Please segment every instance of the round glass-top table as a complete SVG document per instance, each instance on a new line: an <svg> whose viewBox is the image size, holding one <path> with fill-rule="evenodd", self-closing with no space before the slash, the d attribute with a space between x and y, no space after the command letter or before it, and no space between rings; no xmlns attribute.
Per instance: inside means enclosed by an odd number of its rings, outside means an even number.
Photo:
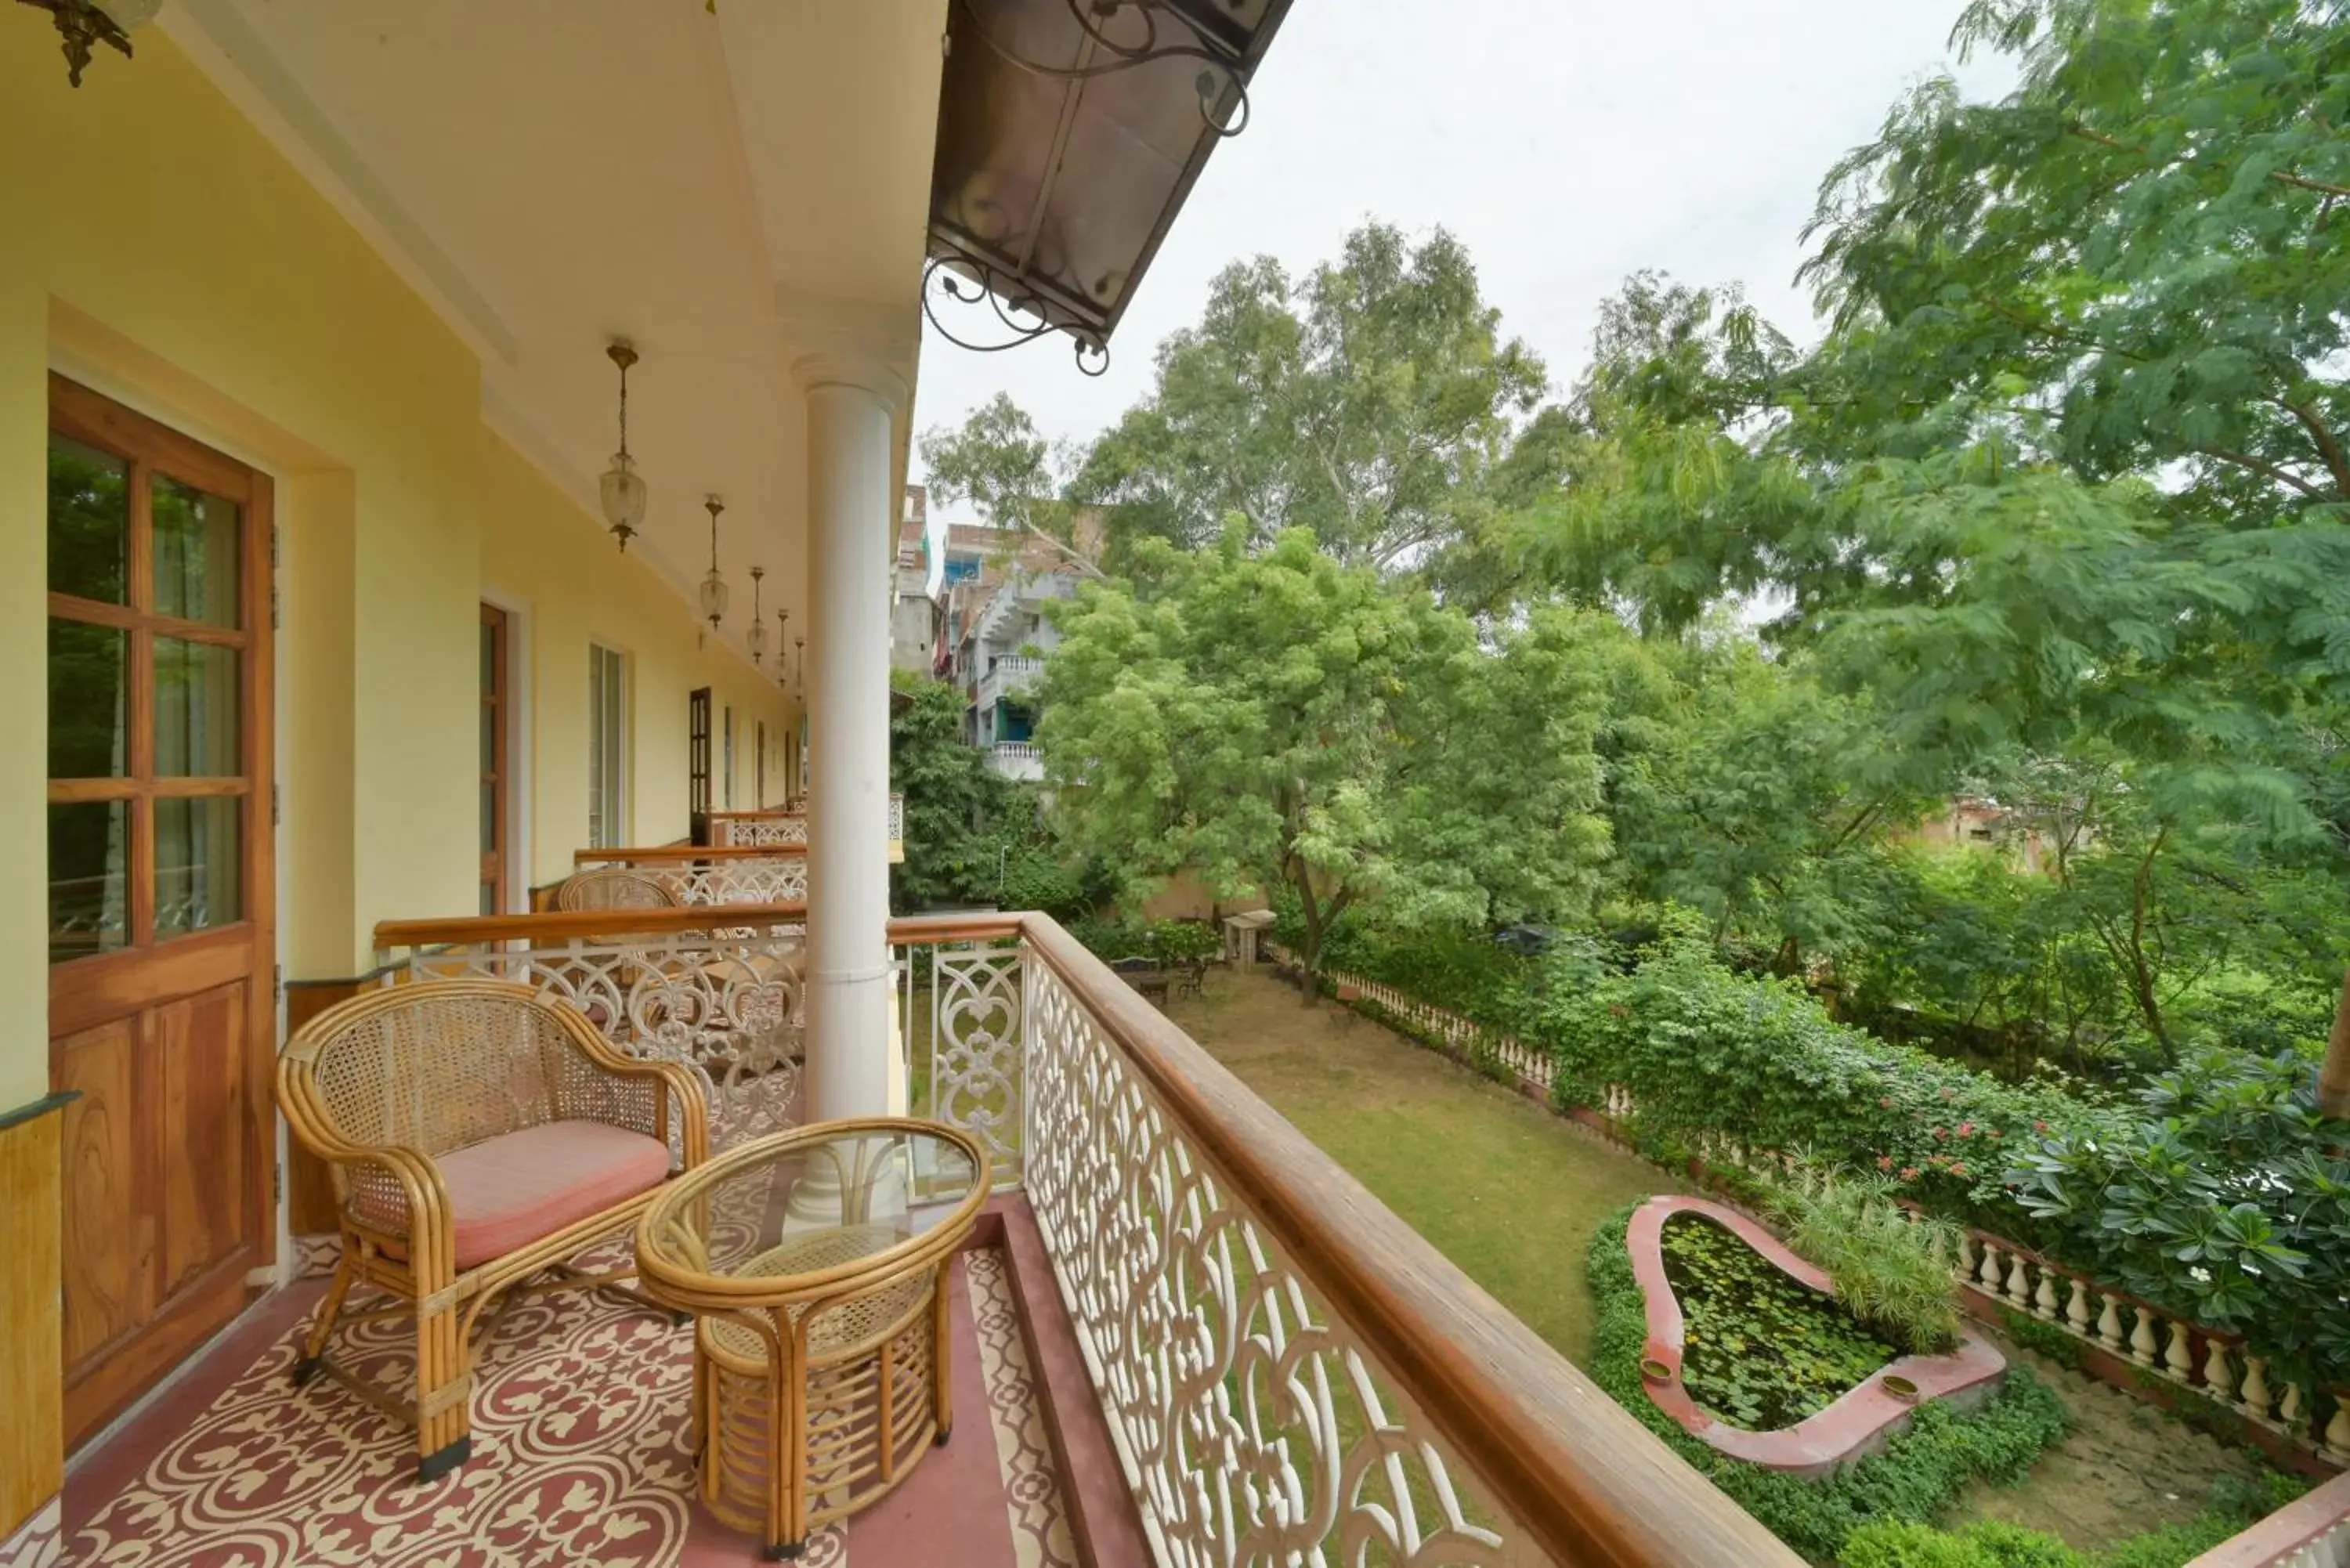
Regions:
<svg viewBox="0 0 2350 1568"><path fill-rule="evenodd" d="M692 1417L705 1503L726 1523L762 1533L772 1558L797 1557L812 1528L862 1510L890 1491L951 1428L944 1263L963 1244L989 1192L992 1172L986 1149L968 1134L946 1125L898 1117L819 1124L751 1141L675 1179L639 1220L635 1239L640 1289L659 1302L697 1315Z"/></svg>

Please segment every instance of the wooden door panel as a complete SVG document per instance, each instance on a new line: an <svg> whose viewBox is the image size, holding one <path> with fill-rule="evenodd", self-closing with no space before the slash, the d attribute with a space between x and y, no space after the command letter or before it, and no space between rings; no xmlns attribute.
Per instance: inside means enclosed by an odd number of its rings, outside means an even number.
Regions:
<svg viewBox="0 0 2350 1568"><path fill-rule="evenodd" d="M157 1303L154 1286L155 1215L139 1201L150 1185L141 1167L148 1144L140 1075L141 1022L134 1016L53 1041L50 1075L55 1088L80 1092L64 1112L63 1137L65 1363L69 1378L151 1317Z"/></svg>
<svg viewBox="0 0 2350 1568"><path fill-rule="evenodd" d="M271 487L268 479L137 412L51 376L50 612L53 636L50 678L71 688L50 710L52 891L49 1000L52 1085L82 1092L64 1118L64 1414L69 1445L88 1437L234 1317L250 1297L245 1280L275 1252L271 1212L274 875L271 833ZM88 659L88 628L111 628L116 662ZM87 803L120 802L99 833Z"/></svg>
<svg viewBox="0 0 2350 1568"><path fill-rule="evenodd" d="M239 1252L251 1239L254 1179L248 1128L246 1027L247 985L239 981L156 1009L149 1023L162 1091L160 1184L164 1207L158 1302L168 1300L207 1271Z"/></svg>

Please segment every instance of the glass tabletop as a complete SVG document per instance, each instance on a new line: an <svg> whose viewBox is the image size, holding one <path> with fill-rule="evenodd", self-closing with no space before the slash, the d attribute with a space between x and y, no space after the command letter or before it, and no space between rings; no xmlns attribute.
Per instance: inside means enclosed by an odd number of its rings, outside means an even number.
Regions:
<svg viewBox="0 0 2350 1568"><path fill-rule="evenodd" d="M920 1123L899 1122L827 1131L818 1127L783 1134L722 1156L703 1170L681 1180L649 1216L641 1241L668 1266L717 1277L775 1279L786 1290L791 1277L817 1274L890 1252L974 1196L979 1167L961 1143Z"/></svg>

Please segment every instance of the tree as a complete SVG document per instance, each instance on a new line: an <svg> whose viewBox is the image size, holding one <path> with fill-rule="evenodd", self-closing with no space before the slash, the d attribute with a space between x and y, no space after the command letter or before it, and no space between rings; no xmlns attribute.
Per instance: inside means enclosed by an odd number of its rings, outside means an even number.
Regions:
<svg viewBox="0 0 2350 1568"><path fill-rule="evenodd" d="M895 671L892 691L910 701L894 705L890 722L892 786L904 795L903 862L890 868L892 906L900 915L959 902L993 902L997 872L995 841L1018 814L1014 787L987 766L983 756L962 738L965 701L954 686L909 672Z"/></svg>
<svg viewBox="0 0 2350 1568"><path fill-rule="evenodd" d="M1471 529L1481 514L1485 483L1508 450L1514 420L1530 410L1545 386L1542 365L1520 340L1500 338L1497 312L1483 302L1466 249L1441 229L1415 246L1397 228L1372 223L1348 236L1340 259L1297 280L1269 256L1230 266L1215 279L1201 323L1172 337L1159 348L1154 390L1096 443L1075 480L1076 500L1109 507L1116 540L1157 537L1193 549L1216 545L1230 514L1244 517L1251 548L1266 549L1285 528L1305 527L1339 561L1391 569Z"/></svg>
<svg viewBox="0 0 2350 1568"><path fill-rule="evenodd" d="M1538 615L1498 642L1482 643L1467 617L1320 549L1309 532L1291 529L1252 554L1250 524L1236 518L1213 550L1186 553L1155 539L1138 545L1134 585L1088 585L1060 616L1062 642L1045 676L1039 735L1067 837L1120 867L1136 889L1188 867L1228 892L1285 888L1305 914L1304 964L1318 976L1323 941L1342 914L1374 898L1389 919L1479 925L1496 914L1556 917L1586 904L1607 848L1593 743L1604 704L1604 628L1567 612Z"/></svg>
<svg viewBox="0 0 2350 1568"><path fill-rule="evenodd" d="M1091 555L1077 539L1077 514L1064 497L1067 455L1055 452L1026 413L1001 391L953 430L937 426L923 434L921 444L931 495L942 504L967 500L989 525L1005 532L1006 540L1034 541L1087 575L1099 576Z"/></svg>

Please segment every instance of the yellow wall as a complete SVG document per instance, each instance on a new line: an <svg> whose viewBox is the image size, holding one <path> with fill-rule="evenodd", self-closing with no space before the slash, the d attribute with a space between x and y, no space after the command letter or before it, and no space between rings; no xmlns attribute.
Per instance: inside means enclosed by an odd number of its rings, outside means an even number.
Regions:
<svg viewBox="0 0 2350 1568"><path fill-rule="evenodd" d="M781 804L777 736L791 716L782 691L728 646L703 637L707 628L638 556L621 555L600 527L493 433L483 431L476 490L487 515L498 521L481 539L481 590L491 602L521 614L517 648L527 647L530 663L523 705L533 734L527 876L534 887L558 880L572 869L574 852L588 843L588 647L593 640L628 654L632 748L628 809L631 843L658 844L683 838L688 833L688 698L696 687L712 688L712 773L723 765L723 714L731 704L737 726L735 802L743 810L754 804L754 722L764 719L770 734L769 794ZM723 783L713 777L713 803L723 807Z"/></svg>
<svg viewBox="0 0 2350 1568"><path fill-rule="evenodd" d="M753 726L764 717L777 759L795 722L784 695L733 652L702 648L690 607L484 425L474 356L159 32L141 33L135 63L103 58L78 92L67 87L51 29L22 13L0 23L0 992L17 1003L0 1041L0 1114L47 1091L46 888L46 376L54 368L252 463L275 477L284 610L275 718L281 788L279 954L289 979L348 976L368 967L380 919L473 913L478 905L478 601L487 597L524 614L530 880L557 878L587 836L587 642L594 635L629 653L634 721L632 826L638 841L671 840L686 833L686 692L706 683L739 723L737 804L751 805ZM20 1258L35 1287L0 1303L0 1342L55 1347L55 1262Z"/></svg>
<svg viewBox="0 0 2350 1568"><path fill-rule="evenodd" d="M0 724L0 983L20 997L45 990L43 441L46 370L59 369L274 473L284 543L277 759L285 796L281 952L291 978L348 974L368 963L377 919L472 912L477 903L477 603L485 596L525 612L531 737L528 877L551 881L587 836L586 642L592 634L630 653L635 737L631 817L640 842L685 834L685 691L706 683L738 716L738 804L749 805L753 722L788 731L785 696L734 653L696 648L699 624L676 592L603 540L599 525L483 424L473 355L161 34L142 33L136 66L91 71L78 92L68 88L47 29L0 26L0 202L8 214L0 270L0 658L21 674ZM44 1032L24 1026L0 1039L0 1110L47 1089Z"/></svg>

